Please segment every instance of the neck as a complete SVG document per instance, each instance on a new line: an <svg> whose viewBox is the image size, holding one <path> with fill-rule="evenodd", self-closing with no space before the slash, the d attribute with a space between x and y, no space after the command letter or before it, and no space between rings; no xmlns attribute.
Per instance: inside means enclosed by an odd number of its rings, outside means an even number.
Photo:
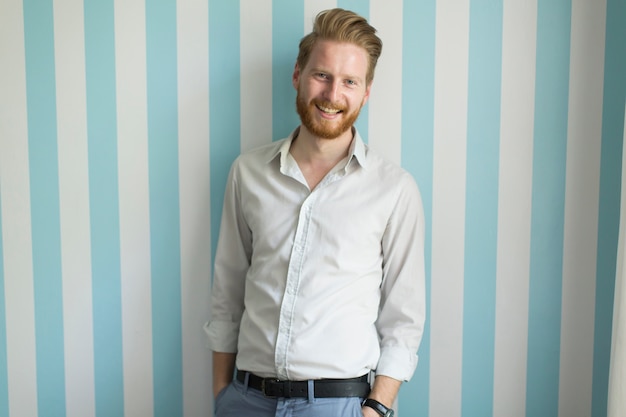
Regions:
<svg viewBox="0 0 626 417"><path fill-rule="evenodd" d="M308 185L310 190L315 189L322 179L327 175L329 171L348 155L349 150L353 135L351 129L335 139L326 139L318 138L313 135L302 125L296 138L291 142L290 152L297 163Z"/></svg>

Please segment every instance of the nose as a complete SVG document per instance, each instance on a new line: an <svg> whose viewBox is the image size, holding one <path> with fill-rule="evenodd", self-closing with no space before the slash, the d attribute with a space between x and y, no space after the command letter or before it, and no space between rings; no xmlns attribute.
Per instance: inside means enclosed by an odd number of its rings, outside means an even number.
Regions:
<svg viewBox="0 0 626 417"><path fill-rule="evenodd" d="M339 90L340 84L337 80L333 79L334 80L330 80L327 84L327 87L325 91L325 99L333 103L338 99L339 94Z"/></svg>

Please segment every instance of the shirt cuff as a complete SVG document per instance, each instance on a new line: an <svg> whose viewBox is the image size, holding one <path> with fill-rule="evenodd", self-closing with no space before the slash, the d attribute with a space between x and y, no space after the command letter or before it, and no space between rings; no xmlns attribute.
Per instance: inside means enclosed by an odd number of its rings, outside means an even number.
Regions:
<svg viewBox="0 0 626 417"><path fill-rule="evenodd" d="M225 321L209 321L204 326L204 330L208 337L207 347L212 351L219 352L236 353L237 350L239 327L238 323L236 323Z"/></svg>
<svg viewBox="0 0 626 417"><path fill-rule="evenodd" d="M408 349L403 347L396 346L392 347L389 346L385 347L381 347L381 352L376 372L377 375L384 375L400 381L409 381L413 375L417 366L418 358L414 351Z"/></svg>

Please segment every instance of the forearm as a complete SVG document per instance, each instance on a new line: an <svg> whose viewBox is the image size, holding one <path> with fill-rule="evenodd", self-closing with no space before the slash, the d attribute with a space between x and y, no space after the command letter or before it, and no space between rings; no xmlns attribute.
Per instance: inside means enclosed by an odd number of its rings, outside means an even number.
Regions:
<svg viewBox="0 0 626 417"><path fill-rule="evenodd" d="M372 389L368 397L377 401L390 408L392 408L395 400L398 394L399 389L401 385L401 381L399 381L390 377L379 375L375 379ZM369 407L363 407L363 415L366 417L370 416L375 417L379 416L374 410Z"/></svg>
<svg viewBox="0 0 626 417"><path fill-rule="evenodd" d="M215 398L219 392L232 382L235 364L236 353L217 352L213 352L213 394Z"/></svg>

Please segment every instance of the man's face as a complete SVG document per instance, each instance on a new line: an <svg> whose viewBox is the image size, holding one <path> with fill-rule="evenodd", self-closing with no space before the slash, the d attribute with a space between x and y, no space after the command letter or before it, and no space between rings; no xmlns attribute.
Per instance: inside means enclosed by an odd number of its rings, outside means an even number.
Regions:
<svg viewBox="0 0 626 417"><path fill-rule="evenodd" d="M335 139L350 129L358 117L360 110L368 99L371 85L366 85L366 74L368 67L368 56L365 49L353 44L330 41L318 41L311 52L309 60L304 68L299 68L297 64L293 75L293 84L297 91L296 105L298 113L305 128L317 137L327 139Z"/></svg>

